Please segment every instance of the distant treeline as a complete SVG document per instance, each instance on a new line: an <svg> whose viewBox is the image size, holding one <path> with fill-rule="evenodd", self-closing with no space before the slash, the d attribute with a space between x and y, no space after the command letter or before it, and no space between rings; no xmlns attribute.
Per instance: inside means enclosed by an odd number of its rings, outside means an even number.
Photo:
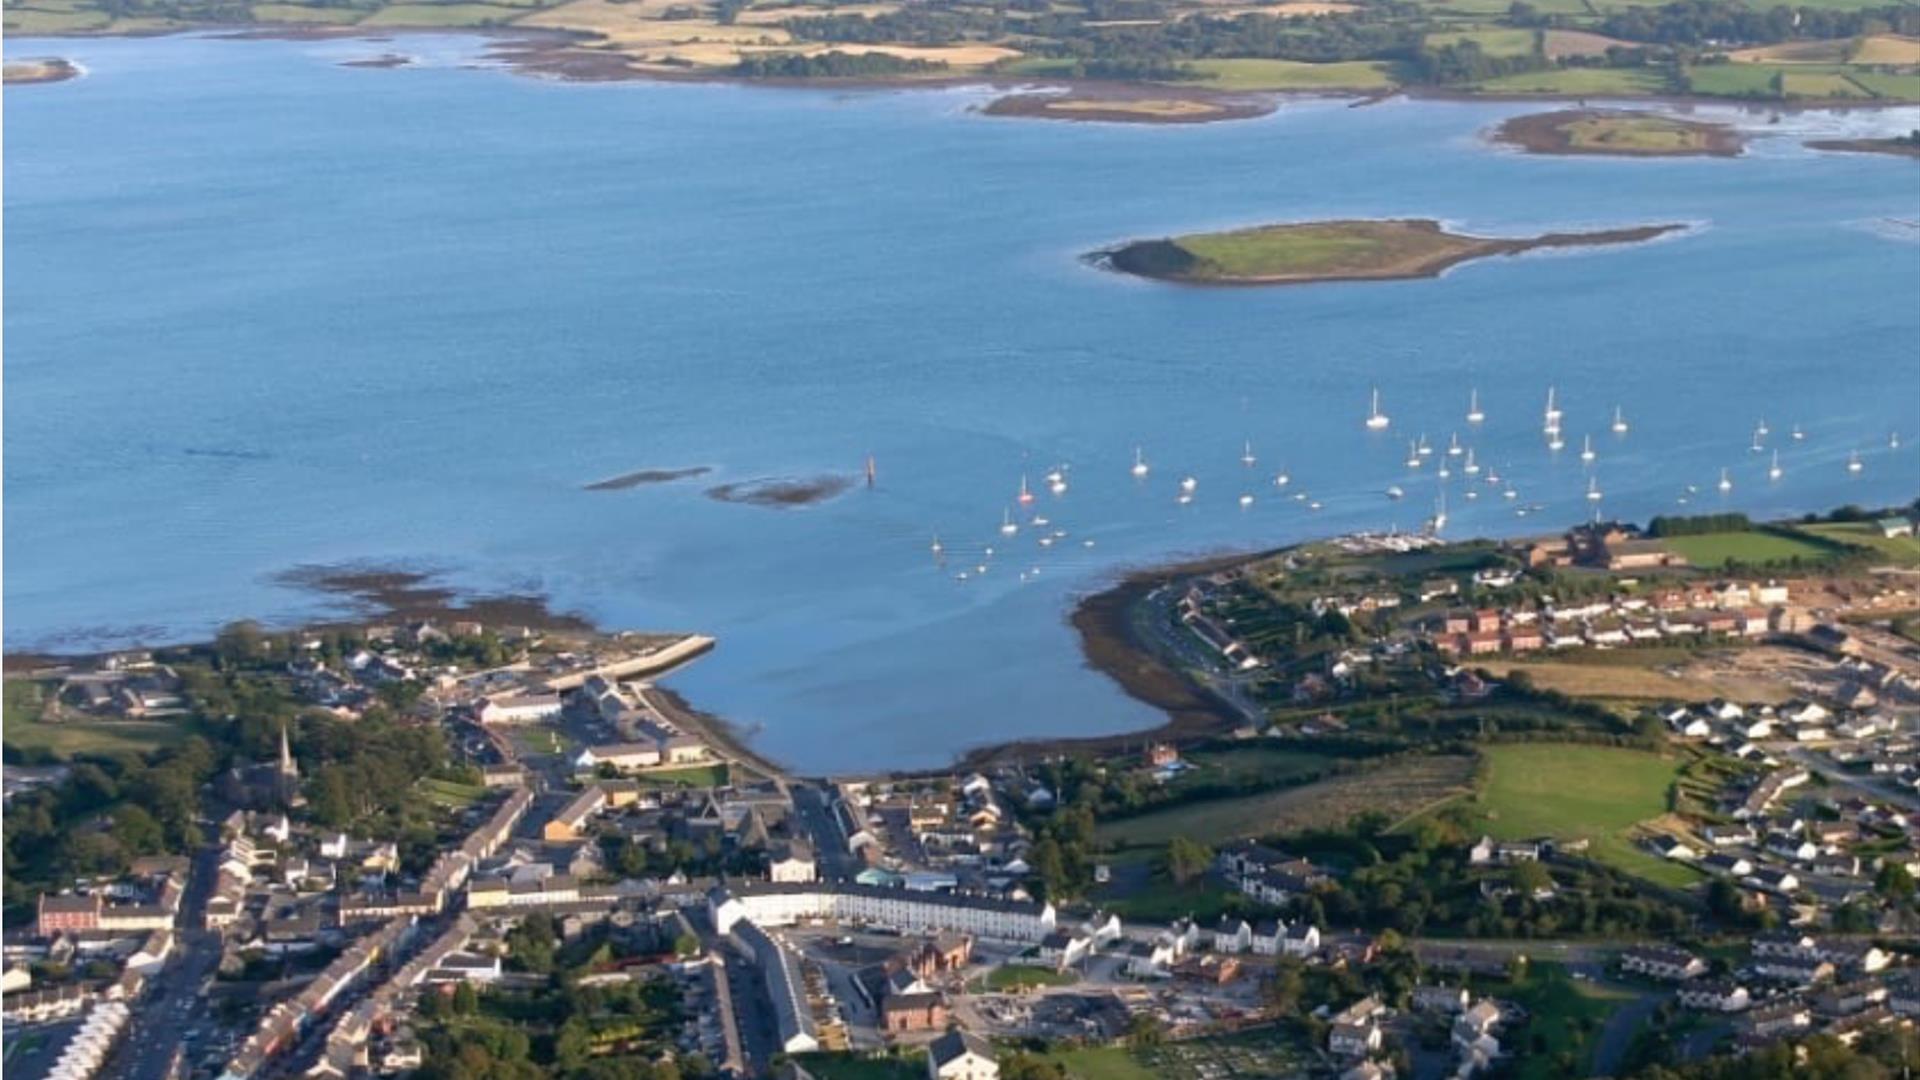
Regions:
<svg viewBox="0 0 1920 1080"><path fill-rule="evenodd" d="M908 74L936 73L947 70L947 63L916 58L904 58L884 53L848 53L834 51L815 55L783 54L757 54L744 57L733 69L733 74L753 78L854 78Z"/></svg>
<svg viewBox="0 0 1920 1080"><path fill-rule="evenodd" d="M1745 513L1721 513L1717 514L1682 516L1666 515L1653 517L1648 526L1647 536L1661 538L1729 532L1743 532L1752 530L1753 524Z"/></svg>
<svg viewBox="0 0 1920 1080"><path fill-rule="evenodd" d="M1656 8L1642 7L1627 8L1605 19L1598 28L1606 35L1639 42L1697 47L1709 43L1769 44L1788 41L1845 38L1874 33L1920 33L1920 8L1893 5L1845 12L1811 7L1752 7L1730 0L1686 0Z"/></svg>

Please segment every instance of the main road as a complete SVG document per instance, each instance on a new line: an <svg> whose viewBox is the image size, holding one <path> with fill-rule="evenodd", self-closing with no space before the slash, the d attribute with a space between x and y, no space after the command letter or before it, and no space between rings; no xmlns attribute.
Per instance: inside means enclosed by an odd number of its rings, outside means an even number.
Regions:
<svg viewBox="0 0 1920 1080"><path fill-rule="evenodd" d="M149 981L146 999L131 1010L129 1024L103 1074L133 1080L168 1080L177 1075L176 1062L184 1053L185 1032L196 1026L211 1029L203 990L218 965L222 949L221 935L204 927L205 907L217 874L220 847L212 844L196 852L190 864L188 880L176 921L174 953Z"/></svg>

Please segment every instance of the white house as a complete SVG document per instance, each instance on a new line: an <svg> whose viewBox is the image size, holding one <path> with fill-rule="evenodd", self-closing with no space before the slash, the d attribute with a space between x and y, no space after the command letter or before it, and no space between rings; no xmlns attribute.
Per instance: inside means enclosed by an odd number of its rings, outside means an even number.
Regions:
<svg viewBox="0 0 1920 1080"><path fill-rule="evenodd" d="M928 1047L928 1080L999 1080L1000 1069L989 1044L983 1039L964 1031L953 1030L935 1040Z"/></svg>

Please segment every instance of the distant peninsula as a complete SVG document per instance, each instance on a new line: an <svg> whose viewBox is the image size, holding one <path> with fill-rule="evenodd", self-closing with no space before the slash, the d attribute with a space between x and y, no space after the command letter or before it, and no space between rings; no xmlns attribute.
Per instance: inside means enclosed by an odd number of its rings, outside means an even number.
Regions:
<svg viewBox="0 0 1920 1080"><path fill-rule="evenodd" d="M1871 138L1809 141L1805 144L1808 148L1821 151L1883 154L1920 160L1920 129L1907 135L1885 138Z"/></svg>
<svg viewBox="0 0 1920 1080"><path fill-rule="evenodd" d="M656 468L644 469L607 478L583 485L585 491L616 491L651 485L669 483L682 479L702 476L712 471L712 467L703 465L677 468Z"/></svg>
<svg viewBox="0 0 1920 1080"><path fill-rule="evenodd" d="M1111 90L1099 93L1024 93L1007 95L994 100L982 110L987 116L1049 119L1066 121L1155 124L1188 124L1254 118L1272 113L1277 105L1270 99L1162 91L1115 92Z"/></svg>
<svg viewBox="0 0 1920 1080"><path fill-rule="evenodd" d="M1230 231L1136 241L1088 257L1097 264L1121 272L1162 281L1211 285L1278 285L1338 281L1396 280L1435 277L1450 267L1469 260L1541 249L1637 243L1685 228L1677 224L1639 226L1581 233L1550 233L1528 238L1481 237L1451 233L1431 218L1388 220L1344 220L1269 225Z"/></svg>
<svg viewBox="0 0 1920 1080"><path fill-rule="evenodd" d="M1537 154L1645 157L1738 156L1744 147L1740 135L1728 125L1696 121L1639 111L1578 109L1525 115L1508 119L1495 131L1494 140Z"/></svg>
<svg viewBox="0 0 1920 1080"><path fill-rule="evenodd" d="M77 77L81 72L79 66L64 58L40 58L5 62L0 69L0 79L7 85L60 82Z"/></svg>

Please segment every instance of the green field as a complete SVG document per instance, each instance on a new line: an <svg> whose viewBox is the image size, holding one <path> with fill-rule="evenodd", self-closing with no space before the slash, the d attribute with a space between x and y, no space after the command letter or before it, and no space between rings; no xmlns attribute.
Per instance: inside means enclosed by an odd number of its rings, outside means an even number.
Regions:
<svg viewBox="0 0 1920 1080"><path fill-rule="evenodd" d="M1796 526L1796 530L1824 540L1867 549L1875 553L1881 558L1902 565L1920 564L1920 540L1913 537L1884 537L1877 526L1863 522L1809 524Z"/></svg>
<svg viewBox="0 0 1920 1080"><path fill-rule="evenodd" d="M1336 759L1322 754L1291 750L1276 746L1252 743L1243 746L1195 751L1184 755L1184 761L1195 767L1173 781L1170 786L1176 790L1182 787L1223 782L1236 783L1259 781L1278 783L1325 770Z"/></svg>
<svg viewBox="0 0 1920 1080"><path fill-rule="evenodd" d="M326 7L289 3L258 3L249 8L254 19L259 22L305 24L351 24L362 18L371 9L358 9L350 7Z"/></svg>
<svg viewBox="0 0 1920 1080"><path fill-rule="evenodd" d="M1883 98L1911 101L1920 101L1920 73L1894 73L1861 70L1851 73L1851 79L1867 90Z"/></svg>
<svg viewBox="0 0 1920 1080"><path fill-rule="evenodd" d="M1590 1075L1598 1027L1612 1012L1634 996L1629 992L1574 981L1559 964L1533 963L1522 981L1490 983L1478 988L1482 994L1516 1002L1528 1010L1529 1020L1520 1036L1530 1041L1537 1037L1545 1044L1542 1052L1521 1055L1512 1074L1519 1080L1556 1080L1569 1075ZM1570 1071L1555 1062L1564 1053L1576 1063Z"/></svg>
<svg viewBox="0 0 1920 1080"><path fill-rule="evenodd" d="M697 787L707 788L724 786L728 782L729 770L727 763L715 763L707 765L652 771L638 774L635 779L644 784Z"/></svg>
<svg viewBox="0 0 1920 1080"><path fill-rule="evenodd" d="M421 27L470 27L500 25L526 14L525 9L480 3L449 3L445 4L395 4L384 7L360 22L360 26Z"/></svg>
<svg viewBox="0 0 1920 1080"><path fill-rule="evenodd" d="M486 793L484 786L463 784L446 780L431 778L422 778L417 784L429 802L444 809L457 810L463 809L480 800Z"/></svg>
<svg viewBox="0 0 1920 1080"><path fill-rule="evenodd" d="M853 1052L807 1054L794 1058L817 1080L922 1080L928 1072L924 1056L918 1054L908 1057L865 1057Z"/></svg>
<svg viewBox="0 0 1920 1080"><path fill-rule="evenodd" d="M1732 563L1754 566L1786 562L1795 558L1810 562L1827 560L1830 556L1829 550L1815 543L1772 532L1746 531L1671 537L1664 540L1668 547L1697 567L1716 568Z"/></svg>
<svg viewBox="0 0 1920 1080"><path fill-rule="evenodd" d="M1747 97L1777 97L1773 84L1774 77L1781 69L1773 65L1759 64L1729 63L1697 66L1685 69L1684 77L1691 92L1705 95Z"/></svg>
<svg viewBox="0 0 1920 1080"><path fill-rule="evenodd" d="M1078 976L1071 972L1060 972L1047 968L1016 965L1004 965L993 970L983 980L987 990L1001 992L1036 987L1050 987L1070 985L1078 981Z"/></svg>
<svg viewBox="0 0 1920 1080"><path fill-rule="evenodd" d="M1668 88L1664 79L1656 72L1643 69L1565 68L1518 74L1493 79L1477 84L1477 89L1490 93L1640 96L1665 92Z"/></svg>
<svg viewBox="0 0 1920 1080"><path fill-rule="evenodd" d="M1192 61L1185 65L1204 76L1190 84L1211 89L1242 91L1268 90L1273 91L1387 90L1394 84L1384 64L1364 61L1314 63L1269 59L1206 59Z"/></svg>
<svg viewBox="0 0 1920 1080"><path fill-rule="evenodd" d="M1633 826L1667 812L1669 787L1679 778L1680 761L1637 750L1574 744L1510 744L1487 747L1488 776L1476 802L1478 814L1473 827L1499 839L1587 838L1590 858L1662 884L1686 887L1699 879L1691 868L1665 860L1635 845L1630 836Z"/></svg>
<svg viewBox="0 0 1920 1080"><path fill-rule="evenodd" d="M7 717L4 729L4 742L6 746L23 750L45 749L61 757L126 753L144 753L181 742L191 731L185 724L166 722L122 722L82 721L45 722Z"/></svg>
<svg viewBox="0 0 1920 1080"><path fill-rule="evenodd" d="M1537 36L1534 30L1498 28L1435 32L1427 35L1425 42L1430 49L1470 42L1478 45L1483 53L1490 56L1524 56L1535 52Z"/></svg>
<svg viewBox="0 0 1920 1080"><path fill-rule="evenodd" d="M1183 236L1172 242L1187 264L1153 276L1199 281L1243 282L1395 277L1430 273L1434 267L1484 251L1488 246L1485 240L1451 234L1430 225L1409 221L1352 220L1285 224ZM1115 256L1116 265L1122 270L1137 270L1124 257L1127 251L1153 251L1152 245L1132 245Z"/></svg>

